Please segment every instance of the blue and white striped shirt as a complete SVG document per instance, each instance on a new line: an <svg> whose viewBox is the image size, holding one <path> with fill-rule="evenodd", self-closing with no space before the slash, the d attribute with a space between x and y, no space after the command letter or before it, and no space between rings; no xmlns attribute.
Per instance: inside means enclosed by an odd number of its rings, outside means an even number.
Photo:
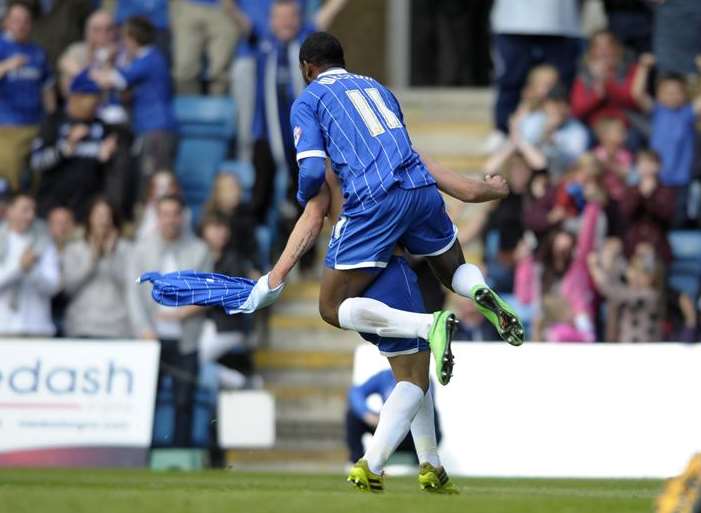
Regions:
<svg viewBox="0 0 701 513"><path fill-rule="evenodd" d="M341 184L345 201L344 212L351 213L369 208L381 201L389 190L396 185L405 189L414 189L436 183L413 148L406 128L399 103L389 90L372 78L351 73L338 67L320 74L304 91L292 106L291 118L298 162L310 157L329 158ZM300 170L300 182L304 171L303 166Z"/></svg>

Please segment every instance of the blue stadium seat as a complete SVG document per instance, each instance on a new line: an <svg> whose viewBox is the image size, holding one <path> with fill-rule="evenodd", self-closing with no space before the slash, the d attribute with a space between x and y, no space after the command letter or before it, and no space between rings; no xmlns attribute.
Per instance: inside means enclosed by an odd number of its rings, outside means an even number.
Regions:
<svg viewBox="0 0 701 513"><path fill-rule="evenodd" d="M178 125L179 141L175 170L184 192L185 199L193 212L193 222L198 223L201 206L208 197L214 177L225 158L231 141L235 134L236 120L236 109L233 100L228 97L178 96L175 100L175 114Z"/></svg>
<svg viewBox="0 0 701 513"><path fill-rule="evenodd" d="M668 273L669 285L674 290L688 294L694 299L698 297L701 290L701 230L677 230L670 232L668 238L672 249L673 259Z"/></svg>

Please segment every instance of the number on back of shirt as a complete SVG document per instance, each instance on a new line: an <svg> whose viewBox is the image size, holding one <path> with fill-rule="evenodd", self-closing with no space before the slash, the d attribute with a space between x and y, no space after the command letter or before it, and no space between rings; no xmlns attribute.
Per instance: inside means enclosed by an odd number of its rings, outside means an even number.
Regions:
<svg viewBox="0 0 701 513"><path fill-rule="evenodd" d="M346 94L352 103L368 129L372 136L376 137L385 132L385 128L365 97L359 89L347 90ZM402 124L397 116L385 103L380 93L377 88L367 88L365 91L381 115L389 129L393 129L402 128Z"/></svg>

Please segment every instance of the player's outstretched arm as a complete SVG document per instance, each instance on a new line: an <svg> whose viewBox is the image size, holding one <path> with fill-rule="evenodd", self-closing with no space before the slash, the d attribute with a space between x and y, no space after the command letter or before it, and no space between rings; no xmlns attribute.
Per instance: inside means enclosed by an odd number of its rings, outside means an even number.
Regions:
<svg viewBox="0 0 701 513"><path fill-rule="evenodd" d="M440 190L445 193L461 201L468 203L479 203L502 199L508 196L509 192L509 188L504 178L498 175L485 175L484 179L480 180L464 177L453 171L422 155L422 159L426 165L428 170L436 181Z"/></svg>
<svg viewBox="0 0 701 513"><path fill-rule="evenodd" d="M274 288L282 284L289 273L305 253L311 249L318 237L323 226L324 218L329 208L330 198L328 186L323 184L318 195L308 201L303 212L291 233L281 255L268 276L268 281L270 288Z"/></svg>

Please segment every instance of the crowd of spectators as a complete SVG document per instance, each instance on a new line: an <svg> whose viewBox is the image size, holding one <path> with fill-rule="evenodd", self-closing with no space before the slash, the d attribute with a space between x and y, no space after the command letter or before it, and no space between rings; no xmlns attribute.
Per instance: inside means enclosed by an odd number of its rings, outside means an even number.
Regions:
<svg viewBox="0 0 701 513"><path fill-rule="evenodd" d="M645 342L667 340L698 341L697 300L698 283L685 287L669 287L675 257L668 238L674 230L689 230L701 237L697 116L701 110L701 96L697 93L701 50L701 4L693 1L604 1L609 24L584 37L578 0L539 0L535 2L496 0L492 14L495 41L497 98L495 109L495 127L501 132L489 142L492 146L486 172L503 172L511 183L512 197L490 206L463 234L464 243L482 234L487 250L486 266L490 281L501 292L510 295L528 320L531 340L571 342L596 341Z"/></svg>
<svg viewBox="0 0 701 513"><path fill-rule="evenodd" d="M0 40L0 336L59 336L96 339L145 339L161 341L160 385L170 383L175 412L173 445L190 446L194 396L201 362L210 362L219 385L236 388L261 385L250 354L256 319L197 307L161 308L150 298L150 290L134 281L142 272L194 269L258 278L263 268L255 230L268 216L275 174L283 170L295 184L297 170L289 124L289 109L303 87L297 56L302 39L311 31L327 28L346 1L282 0L154 0L149 2L130 0L0 0L3 28ZM178 144L174 102L176 95L233 95L239 107L237 148L232 145L231 156L252 163L256 170L250 201L246 201L238 177L223 170L213 181L209 199L201 205L187 205L174 167ZM285 205L292 223L299 212L295 201Z"/></svg>
<svg viewBox="0 0 701 513"><path fill-rule="evenodd" d="M265 270L254 228L267 222L278 175L288 175L289 192L279 208L283 223L291 224L300 212L293 195L298 172L289 120L290 106L303 87L297 56L302 39L312 31L328 28L347 0L150 0L0 0L3 31L0 40L0 335L154 339L162 341L162 371L171 370L177 412L175 444L187 445L194 389L201 359L216 362L219 383L235 387L256 383L250 352L251 319L190 307L163 309L133 279L144 271L194 268L256 278ZM614 341L697 340L697 298L668 287L666 273L675 256L667 239L671 229L698 228L701 205L696 125L701 99L695 92L701 48L701 4L695 1L604 1L610 28L582 37L579 0L495 0L491 11L496 92L494 148L485 171L505 173L513 195L491 206L460 234L464 243L482 235L497 248L486 257L487 275L497 290L511 295L530 322L531 339L551 341ZM232 95L237 105L237 138L231 154L255 169L254 184L246 201L237 177L224 171L215 178L210 197L203 205L186 205L173 167L178 145L174 100L177 94ZM434 22L447 31L442 48L460 36L456 27L481 19L491 2L482 2L473 14L454 2L441 2ZM477 340L496 338L470 302L455 305L463 321L461 337ZM445 67L458 66L467 50L461 46ZM464 83L457 72L440 83Z"/></svg>

